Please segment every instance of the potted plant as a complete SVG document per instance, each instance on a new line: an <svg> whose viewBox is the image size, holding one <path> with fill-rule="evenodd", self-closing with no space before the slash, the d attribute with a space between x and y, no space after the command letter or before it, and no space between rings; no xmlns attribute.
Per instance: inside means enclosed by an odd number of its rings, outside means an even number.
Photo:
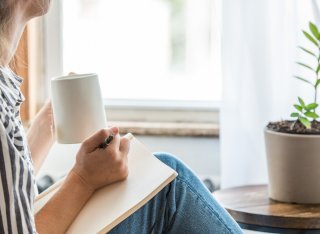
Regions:
<svg viewBox="0 0 320 234"><path fill-rule="evenodd" d="M304 36L317 48L313 51L302 47L298 47L304 52L315 59L315 66L311 66L304 63L298 62L299 66L311 70L314 75L313 79L296 76L294 77L298 79L313 88L314 96L314 100L308 103L302 98L298 96L298 102L293 105L295 111L291 113L292 120L286 120L275 122L270 122L264 130L265 139L269 180L269 198L284 202L308 204L315 204L320 203L320 122L318 121L319 115L317 111L319 105L317 99L318 89L320 85L320 33L316 25L310 22L309 27L310 32L303 31Z"/></svg>

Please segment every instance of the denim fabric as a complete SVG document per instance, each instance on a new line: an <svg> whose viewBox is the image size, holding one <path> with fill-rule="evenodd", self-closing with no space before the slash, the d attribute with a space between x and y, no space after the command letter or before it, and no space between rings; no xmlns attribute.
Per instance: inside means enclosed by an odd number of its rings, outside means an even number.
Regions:
<svg viewBox="0 0 320 234"><path fill-rule="evenodd" d="M225 210L217 202L212 195L203 184L187 166L177 159L169 154L165 153L155 153L157 158L178 172L178 177L166 187L144 206L117 226L109 233L113 234L136 233L142 234L157 233L192 234L209 234L213 233L220 234L230 234L243 233L238 225Z"/></svg>

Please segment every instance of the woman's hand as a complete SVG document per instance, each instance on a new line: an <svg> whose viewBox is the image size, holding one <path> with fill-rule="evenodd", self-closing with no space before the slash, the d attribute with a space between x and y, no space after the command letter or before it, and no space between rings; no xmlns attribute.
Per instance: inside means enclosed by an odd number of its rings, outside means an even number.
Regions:
<svg viewBox="0 0 320 234"><path fill-rule="evenodd" d="M126 179L128 175L127 157L129 150L129 140L126 138L120 138L119 130L116 126L110 129L102 129L83 142L76 156L76 163L72 170L76 174L87 184L90 189L95 190L112 183ZM110 144L104 149L99 147L103 141L111 135L115 136L114 137Z"/></svg>
<svg viewBox="0 0 320 234"><path fill-rule="evenodd" d="M35 117L32 122L27 133L27 137L29 146L34 164L35 172L39 170L51 147L55 141L54 127L54 123L52 109L51 100L44 105Z"/></svg>

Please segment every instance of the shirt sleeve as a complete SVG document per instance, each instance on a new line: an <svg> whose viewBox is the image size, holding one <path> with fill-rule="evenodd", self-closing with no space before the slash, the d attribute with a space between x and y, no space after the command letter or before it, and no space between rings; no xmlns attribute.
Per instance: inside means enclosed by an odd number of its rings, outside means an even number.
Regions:
<svg viewBox="0 0 320 234"><path fill-rule="evenodd" d="M26 162L14 145L13 140L8 133L9 128L6 116L5 117L3 112L1 113L0 130L0 233L18 234L23 233L36 233L33 211L33 198L31 195L31 190L33 185L31 172L28 169Z"/></svg>

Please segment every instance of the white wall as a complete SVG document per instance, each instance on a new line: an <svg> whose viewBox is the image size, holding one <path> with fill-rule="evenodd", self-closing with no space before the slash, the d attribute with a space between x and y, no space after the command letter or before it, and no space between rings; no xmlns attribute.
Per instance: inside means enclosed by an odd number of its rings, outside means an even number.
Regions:
<svg viewBox="0 0 320 234"><path fill-rule="evenodd" d="M199 175L211 176L217 179L220 174L219 142L219 138L209 138L201 137L197 138L187 137L165 137L143 136L137 136L137 138L147 146L152 152L161 151L169 152L177 156L182 160ZM55 144L49 154L38 176L39 177L45 174L49 174L57 178L64 175L73 164L76 153L80 145L65 145Z"/></svg>

